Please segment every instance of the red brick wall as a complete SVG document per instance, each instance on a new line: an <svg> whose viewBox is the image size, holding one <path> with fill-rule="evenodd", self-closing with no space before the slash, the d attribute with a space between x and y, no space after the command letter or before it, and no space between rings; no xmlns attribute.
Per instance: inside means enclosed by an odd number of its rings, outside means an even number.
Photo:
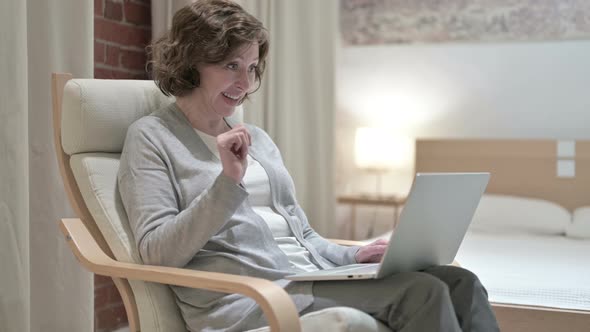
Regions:
<svg viewBox="0 0 590 332"><path fill-rule="evenodd" d="M128 325L128 321L122 300L111 278L98 275L95 275L94 281L95 281L94 292L95 296L94 301L94 332L109 332Z"/></svg>
<svg viewBox="0 0 590 332"><path fill-rule="evenodd" d="M146 56L145 47L151 39L151 25L150 0L94 0L94 77L104 79L146 79L147 75L145 70ZM129 324L121 298L111 278L95 275L95 288L94 311L95 324L94 331L99 332L110 332Z"/></svg>
<svg viewBox="0 0 590 332"><path fill-rule="evenodd" d="M145 70L146 55L145 48L151 38L151 25L150 0L94 0L95 9L94 22L95 31L94 50L95 66L94 70L95 78L136 79L143 79L147 77Z"/></svg>

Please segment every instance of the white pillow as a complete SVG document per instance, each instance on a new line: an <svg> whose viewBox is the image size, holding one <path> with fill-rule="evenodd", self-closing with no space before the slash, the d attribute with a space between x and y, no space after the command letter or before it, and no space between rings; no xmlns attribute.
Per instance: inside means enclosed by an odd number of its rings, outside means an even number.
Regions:
<svg viewBox="0 0 590 332"><path fill-rule="evenodd" d="M565 234L567 226L571 224L571 213L563 207L555 203L540 199L528 198L504 195L486 194L482 198L474 216L470 229L471 230L496 233L516 233L549 234L561 235Z"/></svg>
<svg viewBox="0 0 590 332"><path fill-rule="evenodd" d="M567 227L566 231L566 235L569 237L583 239L590 239L590 207L583 207L575 210L573 214L573 222Z"/></svg>

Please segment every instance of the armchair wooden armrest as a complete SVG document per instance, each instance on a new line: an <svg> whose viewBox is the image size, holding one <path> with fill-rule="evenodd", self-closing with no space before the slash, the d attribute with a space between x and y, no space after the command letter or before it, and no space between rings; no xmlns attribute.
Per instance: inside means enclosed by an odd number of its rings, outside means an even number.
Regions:
<svg viewBox="0 0 590 332"><path fill-rule="evenodd" d="M239 293L254 299L260 306L267 320L272 331L300 331L301 327L297 310L289 295L279 286L265 279L220 273L198 271L186 269L119 262L106 255L100 248L80 219L61 219L60 228L65 237L68 244L81 264L90 271L96 274L118 278L137 280L209 290L227 293Z"/></svg>

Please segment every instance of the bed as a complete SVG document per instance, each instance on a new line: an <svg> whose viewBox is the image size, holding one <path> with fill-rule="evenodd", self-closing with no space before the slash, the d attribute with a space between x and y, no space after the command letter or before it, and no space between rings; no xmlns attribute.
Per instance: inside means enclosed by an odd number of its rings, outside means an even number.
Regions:
<svg viewBox="0 0 590 332"><path fill-rule="evenodd" d="M490 171L492 175L486 192L474 217L474 221L461 246L457 258L461 265L475 272L480 278L487 289L502 331L590 331L590 141L575 141L575 155L564 153L558 157L558 142L553 140L418 140L416 144L416 172L447 172ZM575 177L557 177L557 162L575 163Z"/></svg>
<svg viewBox="0 0 590 332"><path fill-rule="evenodd" d="M582 241L565 237L518 234L512 235L504 234L500 235L471 231L465 238L458 254L457 259L462 266L477 272L481 280L488 290L490 301L497 303L508 303L520 305L532 305L553 308L580 310L590 310L590 264L580 264L582 259L588 260L583 253L590 253L590 241ZM586 328L590 330L590 325Z"/></svg>

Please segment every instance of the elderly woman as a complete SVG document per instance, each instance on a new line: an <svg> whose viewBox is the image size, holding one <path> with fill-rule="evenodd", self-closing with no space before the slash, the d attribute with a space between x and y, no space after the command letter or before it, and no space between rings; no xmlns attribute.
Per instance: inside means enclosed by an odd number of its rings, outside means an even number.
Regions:
<svg viewBox="0 0 590 332"><path fill-rule="evenodd" d="M398 331L490 331L498 329L483 287L472 273L457 267L435 267L422 272L402 273L378 280L354 281L293 282L284 279L285 275L354 263L378 262L383 254L386 243L378 242L362 247L345 247L328 242L312 229L296 199L293 183L271 138L261 128L233 123L227 118L259 86L264 70L269 47L267 32L260 22L235 3L221 0L202 0L185 7L176 13L169 33L151 46L153 79L164 94L176 96L176 102L135 122L128 130L118 176L119 190L144 263L251 276L271 280L285 289L301 314L335 306L349 306L365 311ZM260 307L251 299L240 295L177 287L172 287L189 331L241 331L266 325Z"/></svg>

